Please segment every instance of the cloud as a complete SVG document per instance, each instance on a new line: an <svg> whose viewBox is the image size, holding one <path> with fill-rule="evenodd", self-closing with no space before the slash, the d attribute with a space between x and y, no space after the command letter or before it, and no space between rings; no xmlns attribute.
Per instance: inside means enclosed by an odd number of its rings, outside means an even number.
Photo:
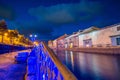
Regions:
<svg viewBox="0 0 120 80"><path fill-rule="evenodd" d="M29 31L29 32L33 33L35 33L33 32L38 33L45 36L47 35L51 35L51 33L53 30L53 28L44 26L38 27L40 26L36 27L38 26L34 27L31 27Z"/></svg>
<svg viewBox="0 0 120 80"><path fill-rule="evenodd" d="M48 22L52 24L64 24L73 23L81 21L87 21L93 18L94 18L95 15L99 15L102 9L101 4L99 2L95 2L83 0L81 0L81 2L80 3L68 4L60 4L52 6L47 7L41 6L40 6L36 8L31 8L29 11L29 12L31 15L36 17L39 21Z"/></svg>
<svg viewBox="0 0 120 80"><path fill-rule="evenodd" d="M15 18L15 13L13 9L9 7L0 5L0 16L1 18L5 18L10 20L14 20Z"/></svg>
<svg viewBox="0 0 120 80"><path fill-rule="evenodd" d="M38 35L38 39L42 40L46 40L53 39L54 35L53 37L52 34L53 30L54 30L52 25L48 24L40 23L35 20L27 20L27 21L23 19L23 20L20 21L22 22L18 21L7 21L7 26L8 24L9 29L17 29L21 35L22 34L23 34L27 37L29 37L30 34L37 34Z"/></svg>
<svg viewBox="0 0 120 80"><path fill-rule="evenodd" d="M26 34L24 35L29 36L31 34L37 34L39 39L42 40L47 40L52 39L53 35L52 37L53 28L52 27L44 26L39 26L37 25L33 27L31 26L27 26L21 29L22 34Z"/></svg>
<svg viewBox="0 0 120 80"><path fill-rule="evenodd" d="M33 23L35 23L30 25L26 24L23 24L19 23L19 30L23 33L27 35L30 34L34 34L32 33L46 36L50 36L53 31L53 27L50 25L46 24L42 24L34 22L30 22Z"/></svg>

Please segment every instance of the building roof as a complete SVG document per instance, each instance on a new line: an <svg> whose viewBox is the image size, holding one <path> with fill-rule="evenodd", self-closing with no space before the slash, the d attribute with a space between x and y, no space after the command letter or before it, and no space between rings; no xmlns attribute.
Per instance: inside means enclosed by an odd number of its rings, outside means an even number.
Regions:
<svg viewBox="0 0 120 80"><path fill-rule="evenodd" d="M56 39L58 40L63 39L67 37L67 34L65 34L63 35Z"/></svg>
<svg viewBox="0 0 120 80"><path fill-rule="evenodd" d="M100 28L93 26L91 27L86 29L81 32L82 34L91 32L96 30L100 30Z"/></svg>
<svg viewBox="0 0 120 80"><path fill-rule="evenodd" d="M89 28L82 30L77 31L79 32L73 32L73 34L69 35L64 36L66 35L61 36L58 38L57 39L57 40L64 39L64 38L67 39L77 36L81 34L84 34L89 33L93 31L103 30L104 29L116 26L119 26L120 24L119 22L118 24L116 24L102 28L100 28L93 26ZM113 35L116 36L118 35ZM110 37L112 37L111 35Z"/></svg>
<svg viewBox="0 0 120 80"><path fill-rule="evenodd" d="M116 23L118 24L112 24L114 25L107 26L103 28L100 29L102 30L108 28L115 27L116 26L120 26L120 23Z"/></svg>

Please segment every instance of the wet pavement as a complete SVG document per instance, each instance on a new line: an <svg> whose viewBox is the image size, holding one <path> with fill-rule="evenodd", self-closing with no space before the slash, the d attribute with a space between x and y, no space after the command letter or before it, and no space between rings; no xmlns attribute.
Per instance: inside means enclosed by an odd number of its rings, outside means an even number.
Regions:
<svg viewBox="0 0 120 80"><path fill-rule="evenodd" d="M11 53L1 54L0 57L0 80L24 80L24 78L26 71L26 64L22 63L24 64L20 63L22 64L19 64L14 61L15 59L14 58L19 52L13 52ZM29 50L24 50L23 52L27 52L25 51L30 52L30 50ZM23 51L19 51L21 52Z"/></svg>

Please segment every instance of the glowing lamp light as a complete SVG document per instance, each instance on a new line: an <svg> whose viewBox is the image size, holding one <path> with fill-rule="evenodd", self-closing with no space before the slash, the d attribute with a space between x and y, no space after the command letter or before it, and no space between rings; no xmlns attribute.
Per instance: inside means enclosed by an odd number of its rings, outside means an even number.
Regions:
<svg viewBox="0 0 120 80"><path fill-rule="evenodd" d="M37 37L37 35L34 35L34 37Z"/></svg>
<svg viewBox="0 0 120 80"><path fill-rule="evenodd" d="M9 33L4 33L5 36L9 35L7 34Z"/></svg>
<svg viewBox="0 0 120 80"><path fill-rule="evenodd" d="M32 35L29 36L32 37Z"/></svg>
<svg viewBox="0 0 120 80"><path fill-rule="evenodd" d="M35 41L33 44L37 46L39 46L39 43Z"/></svg>

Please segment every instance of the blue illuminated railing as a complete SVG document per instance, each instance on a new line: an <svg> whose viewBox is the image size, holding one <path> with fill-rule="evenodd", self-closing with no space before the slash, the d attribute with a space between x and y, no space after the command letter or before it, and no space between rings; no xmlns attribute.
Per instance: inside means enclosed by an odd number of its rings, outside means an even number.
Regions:
<svg viewBox="0 0 120 80"><path fill-rule="evenodd" d="M28 66L27 70L28 68L26 80L77 80L75 76L65 67L57 57L52 51L52 50L48 48L48 47L45 43L41 43L40 45L35 47L30 54L30 57L28 59Z"/></svg>

